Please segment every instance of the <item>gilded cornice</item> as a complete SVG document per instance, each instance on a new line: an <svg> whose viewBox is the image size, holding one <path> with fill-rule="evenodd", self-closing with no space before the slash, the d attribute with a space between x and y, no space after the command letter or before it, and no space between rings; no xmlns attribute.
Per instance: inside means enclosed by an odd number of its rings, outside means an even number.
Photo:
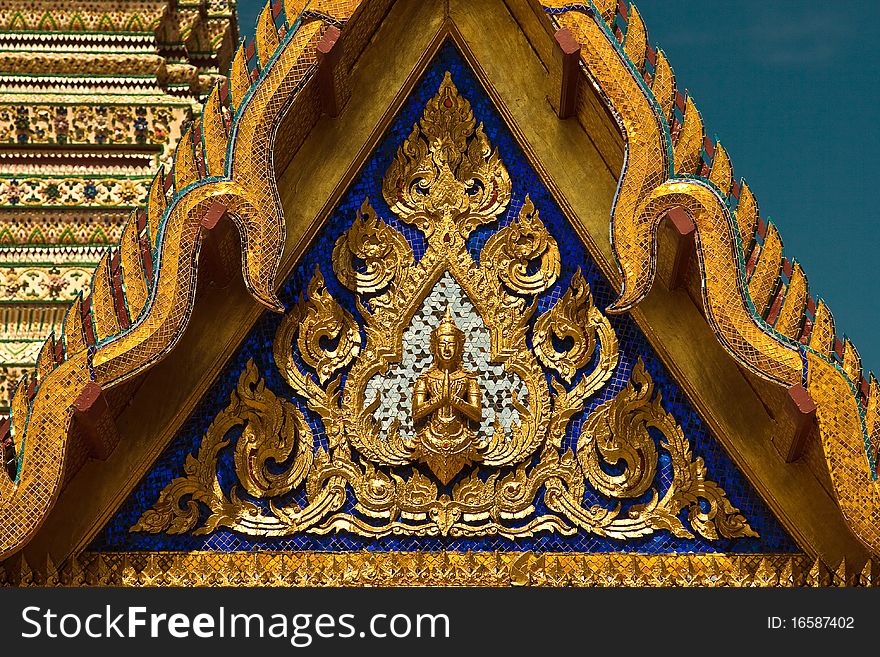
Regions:
<svg viewBox="0 0 880 657"><path fill-rule="evenodd" d="M228 88L215 86L206 103L203 117L181 139L169 175L160 172L152 183L145 212L134 212L120 241L121 266L114 268L106 257L92 285L90 299L75 302L60 339L41 352L38 375L21 382L12 401L11 437L21 449L15 481L0 477L0 559L20 549L38 529L57 497L67 451L72 403L90 380L109 388L152 366L173 348L185 328L193 302L198 252L205 226L227 211L241 233L244 281L255 298L271 309L281 310L273 289L285 233L271 162L272 129L315 68L315 45L327 24L314 13L295 21L296 2L287 0L285 28L276 31L268 4L258 25L256 45L242 44L233 61ZM625 283L614 309L623 312L638 303L651 287L656 263L656 227L669 208L681 207L691 214L697 229L697 243L707 317L720 342L737 361L758 375L785 386L803 383L817 405L820 432L837 499L854 532L874 554L880 553L880 505L869 438L877 421L878 386L872 377L859 396L861 374L856 351L849 343L834 350L831 314L820 301L803 343L778 332L755 308L749 288L746 254L768 234L746 185L729 182L731 168L726 153L704 163L702 122L692 101L677 100L672 74L661 53L649 49L645 29L633 8L625 39L612 2L606 16L594 7L550 10L552 21L571 30L581 44L582 66L625 133L626 157L612 213L612 241ZM147 296L125 295L126 286L109 285L107 277L146 284ZM335 23L348 18L358 3L354 1L331 16ZM786 327L797 324L798 308L786 309ZM83 321L95 324L91 332L83 330ZM309 7L320 13L324 2Z"/></svg>
<svg viewBox="0 0 880 657"><path fill-rule="evenodd" d="M876 563L870 561L857 573L842 562L833 570L802 555L760 554L673 554L651 555L618 553L596 554L508 552L439 552L154 552L86 552L58 567L49 559L30 565L23 557L0 567L0 587L127 586L131 587L310 586L360 587L371 586L493 586L606 587L634 586L719 587L877 587Z"/></svg>
<svg viewBox="0 0 880 657"><path fill-rule="evenodd" d="M160 55L145 53L104 53L97 59L93 53L7 52L0 52L0 71L22 75L86 75L95 76L106 75L121 76L125 75L146 76L156 76L160 71L164 60Z"/></svg>

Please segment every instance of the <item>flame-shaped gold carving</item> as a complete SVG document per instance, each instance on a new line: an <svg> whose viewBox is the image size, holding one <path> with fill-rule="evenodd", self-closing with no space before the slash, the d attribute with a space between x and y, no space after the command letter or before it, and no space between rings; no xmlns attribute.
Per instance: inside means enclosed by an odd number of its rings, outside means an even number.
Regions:
<svg viewBox="0 0 880 657"><path fill-rule="evenodd" d="M546 291L554 284L560 272L561 263L559 250L555 240L547 231L540 219L538 213L527 194L524 204L516 220L490 237L481 253L481 260L491 262L499 277L509 289L520 294L531 295ZM529 273L530 263L539 259L538 266L533 273Z"/></svg>
<svg viewBox="0 0 880 657"><path fill-rule="evenodd" d="M651 490L650 502L631 507L626 518L619 518L616 510L602 519L600 532L613 537L624 537L649 534L658 529L665 529L680 537L690 538L694 535L679 519L680 512L686 508L690 527L702 537L710 539L758 536L716 483L706 479L705 463L701 457L694 458L689 442L674 417L663 409L660 394L654 395L654 385L640 358L634 368L627 386L612 399L599 406L586 420L577 445L577 455L586 481L603 494L614 499L636 498ZM652 489L658 465L658 447L647 431L652 426L664 436L659 446L669 453L673 472L672 483L661 498L656 488ZM575 510L573 519L595 530L596 516ZM609 474L606 467L617 465L621 460L627 465L619 474ZM559 491L554 503L566 508L566 494ZM700 505L702 499L709 508L705 511Z"/></svg>
<svg viewBox="0 0 880 657"><path fill-rule="evenodd" d="M457 232L464 238L478 225L494 220L508 205L511 192L510 178L496 151L492 149L480 123L477 127L469 102L460 96L447 71L437 94L429 101L419 124L414 125L411 133L399 150L383 181L383 195L391 210L404 221L416 225L429 237L436 232L450 233Z"/></svg>
<svg viewBox="0 0 880 657"><path fill-rule="evenodd" d="M402 268L413 266L414 261L412 251L406 239L397 231L389 227L376 213L367 200L365 200L350 228L337 239L332 255L333 269L342 284L361 295L381 293L399 275ZM356 269L353 259L361 261L362 265ZM381 299L373 298L371 304L381 303Z"/></svg>
<svg viewBox="0 0 880 657"><path fill-rule="evenodd" d="M185 476L175 479L163 489L156 504L141 516L131 531L164 532L178 534L193 530L193 534L207 534L222 526L246 532L260 528L248 519L258 518L258 508L252 503L241 500L234 489L228 497L223 493L217 475L217 465L220 452L230 445L229 432L238 425L244 428L235 446L234 459L236 476L248 494L258 498L272 498L286 494L302 483L312 464L314 451L312 433L301 412L291 403L277 396L266 388L252 359L247 364L231 397L229 405L216 417L207 431L195 456L188 456L184 468ZM277 464L292 461L282 473L272 473L266 466L269 459ZM209 507L210 513L203 526L195 528L200 516L199 503Z"/></svg>
<svg viewBox="0 0 880 657"><path fill-rule="evenodd" d="M533 333L533 347L536 355L544 366L557 372L566 382L571 383L578 369L585 367L593 356L596 347L597 331L607 335L611 330L607 319L594 305L589 287L578 268L573 276L569 288L558 302L549 310L540 316L536 322ZM554 336L560 343L571 340L571 347L560 352L554 345Z"/></svg>
<svg viewBox="0 0 880 657"><path fill-rule="evenodd" d="M244 411L235 399L204 438L198 456L187 461L194 474L172 483L135 529L186 531L197 517L179 509L186 496L210 506L216 518L200 532L222 525L264 536L345 531L372 537L395 535L517 538L548 532L570 535L582 530L617 538L639 537L663 529L680 536L693 536L677 515L688 508L690 528L705 537L755 535L715 483L706 481L701 458L694 459L681 429L663 409L645 369L637 366L629 387L587 417L575 450L565 447L570 421L611 378L618 363L618 342L609 321L594 304L589 286L578 270L556 305L533 322L538 295L550 289L560 274L559 249L528 197L516 220L491 236L475 260L464 241L474 226L497 218L510 205L510 180L504 166L448 74L386 173L382 191L396 217L424 231L427 245L417 263L406 238L365 203L333 249L333 268L339 281L354 293L361 325L331 297L318 270L305 295L281 320L273 345L275 363L298 399L317 416L327 436L327 447L316 445L304 479L306 507L276 505L254 512L254 504L221 494L209 477L226 432ZM462 367L462 349L471 336L459 330L449 313L431 335L432 366L411 373L412 408L400 409L413 420L414 434L401 431L400 415L384 426L375 417L381 394L368 398L369 383L402 363L405 331L439 279L449 275L468 298L488 333L489 360L523 383L525 394L506 400L519 421L482 425L483 374ZM278 460L289 452L269 450L290 423L281 421L275 397L267 406L268 419L238 442L236 463L244 489L256 498L270 483L280 491L292 489L273 482L251 453ZM660 499L656 479L659 448L670 452L675 478ZM588 486L607 499L607 505L583 506ZM628 467L619 475L609 475L602 465L623 459ZM657 446L647 429L658 428L667 441ZM548 511L537 515L534 506L542 491ZM651 489L651 501L621 506ZM554 344L569 342L572 346L560 352ZM343 509L347 501L355 501L355 511Z"/></svg>
<svg viewBox="0 0 880 657"><path fill-rule="evenodd" d="M302 305L301 311L297 313L300 324L297 343L303 360L314 369L322 385L326 383L334 373L349 363L356 357L360 349L361 339L357 324L352 316L335 301L326 289L323 276L318 267L308 286L306 299ZM335 341L337 345L333 348L326 346Z"/></svg>

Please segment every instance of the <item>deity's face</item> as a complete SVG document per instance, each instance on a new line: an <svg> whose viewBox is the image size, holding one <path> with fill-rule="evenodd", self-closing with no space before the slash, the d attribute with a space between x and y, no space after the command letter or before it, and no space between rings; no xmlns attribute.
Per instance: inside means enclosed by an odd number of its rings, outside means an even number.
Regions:
<svg viewBox="0 0 880 657"><path fill-rule="evenodd" d="M444 367L449 367L455 364L459 360L461 349L461 341L458 335L447 333L442 333L436 337L435 357L440 365Z"/></svg>

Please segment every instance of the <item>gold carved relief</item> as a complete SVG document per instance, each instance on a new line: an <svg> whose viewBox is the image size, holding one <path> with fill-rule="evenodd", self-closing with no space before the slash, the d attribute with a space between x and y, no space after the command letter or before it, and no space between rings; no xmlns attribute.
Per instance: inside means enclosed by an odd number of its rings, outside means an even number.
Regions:
<svg viewBox="0 0 880 657"><path fill-rule="evenodd" d="M695 458L679 424L665 410L642 363L637 364L626 387L588 415L573 448L566 439L570 421L610 379L618 364L618 342L609 321L593 303L589 286L578 270L558 303L534 321L538 296L556 283L561 266L558 246L527 197L515 221L494 233L475 261L464 242L474 227L497 220L511 204L511 183L506 168L448 75L399 150L383 181L383 196L398 219L423 231L428 246L417 263L407 240L365 201L349 229L337 239L332 258L335 277L354 294L359 320L332 298L318 269L301 300L282 318L273 343L274 361L296 396L327 435L326 445L317 442L303 412L265 387L253 362L249 363L227 408L219 414L185 467L186 475L169 484L132 530L209 533L221 526L252 535L269 536L344 531L366 536L529 537L543 531L571 535L582 530L623 540L665 530L682 537L729 538L757 535L715 482L707 480L702 458ZM249 497L269 502L261 505L222 491L215 474L222 450L234 449L235 474ZM669 453L674 479L661 493L657 479L659 451ZM607 499L604 505L585 506L587 488ZM199 503L211 509L209 520L197 528ZM277 497L299 490L296 503L275 504ZM232 448L229 432L239 425L244 431ZM647 429L652 428L664 436L658 444ZM548 512L535 510L540 495ZM678 516L687 509L687 524Z"/></svg>

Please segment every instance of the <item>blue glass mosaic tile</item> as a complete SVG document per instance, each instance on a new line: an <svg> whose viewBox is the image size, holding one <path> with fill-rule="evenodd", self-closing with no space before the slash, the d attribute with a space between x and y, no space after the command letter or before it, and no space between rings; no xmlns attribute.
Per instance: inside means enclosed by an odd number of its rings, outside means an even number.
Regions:
<svg viewBox="0 0 880 657"><path fill-rule="evenodd" d="M276 394L292 400L293 394L273 364L271 344L281 316L266 311L162 455L89 548L96 551L213 550L449 550L628 551L647 553L692 552L791 552L800 551L751 486L725 453L629 316L609 316L620 343L620 363L612 379L571 424L566 442L573 448L585 415L623 389L638 358L642 358L666 409L681 424L695 455L704 458L708 478L718 483L761 538L709 541L702 538L681 539L664 530L640 539L624 541L582 533L567 537L543 534L530 539L513 540L495 537L475 539L391 537L373 540L345 534L322 536L300 535L282 538L256 538L221 529L207 536L131 533L129 529L155 502L164 486L182 474L186 455L194 453L212 420L226 405L248 360L253 358L268 386ZM591 288L596 305L603 310L615 297L610 287L462 57L450 43L442 47L379 144L279 294L284 303L291 306L304 291L316 267L320 266L331 294L351 313L358 316L351 293L340 285L332 274L331 255L336 238L347 229L364 199L368 198L379 215L407 237L418 259L425 252L425 239L415 227L400 223L386 205L381 192L382 179L400 145L420 118L426 102L435 94L446 71L450 71L459 92L470 101L476 119L484 123L484 131L509 171L514 194L507 213L499 221L474 230L467 245L475 259L489 236L517 216L527 192L559 246L563 265L558 282L539 300L538 313L549 309L568 287L573 274L579 267ZM219 463L219 480L227 492L235 482L231 449L226 449ZM662 493L670 483L672 471L667 453L661 449L658 476ZM327 447L326 437L316 415L300 404L320 446ZM304 502L303 492L293 492L284 501ZM548 512L539 498L535 505L538 513Z"/></svg>

